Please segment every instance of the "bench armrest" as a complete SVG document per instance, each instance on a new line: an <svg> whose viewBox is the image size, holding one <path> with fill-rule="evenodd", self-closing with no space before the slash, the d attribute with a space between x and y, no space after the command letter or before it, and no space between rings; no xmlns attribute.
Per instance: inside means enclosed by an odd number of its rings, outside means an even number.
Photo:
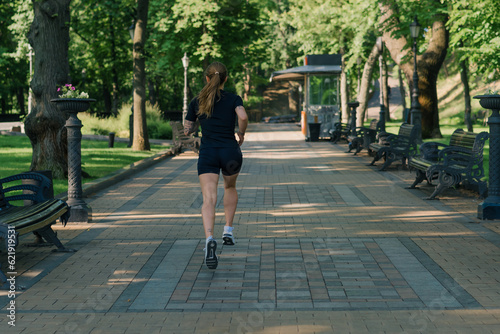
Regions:
<svg viewBox="0 0 500 334"><path fill-rule="evenodd" d="M444 148L448 147L448 145L436 142L427 142L420 145L420 151L424 159L429 160L435 160L437 161L439 157L439 151L443 149Z"/></svg>
<svg viewBox="0 0 500 334"><path fill-rule="evenodd" d="M455 146L449 146L439 151L439 159L443 161L443 165L449 165L450 163L457 162L466 163L468 164L472 162L471 159L472 151L466 148Z"/></svg>

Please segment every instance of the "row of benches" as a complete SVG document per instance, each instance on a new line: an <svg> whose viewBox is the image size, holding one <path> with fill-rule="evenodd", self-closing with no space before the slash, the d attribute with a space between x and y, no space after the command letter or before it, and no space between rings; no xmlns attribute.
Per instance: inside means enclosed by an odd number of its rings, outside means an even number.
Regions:
<svg viewBox="0 0 500 334"><path fill-rule="evenodd" d="M416 172L416 179L409 188L413 189L424 180L431 185L436 182L435 190L427 199L434 199L445 189L456 186L462 183L466 183L476 188L481 196L485 198L487 191L487 184L483 179L485 175L483 165L483 150L488 136L488 132L473 133L458 129L454 131L448 144L443 144L435 142L428 142L421 144L419 151L417 140L418 130L416 126L404 122L400 127L397 135L380 132L375 121L372 121L369 128L358 128L355 134L346 127L339 126L336 136L332 136L332 140L337 141L343 137L349 144L349 152L354 148L357 155L364 147L374 157L370 165L373 165L382 158L384 162L380 169L381 171L386 170L395 160L401 160L403 166L408 165L409 169Z"/></svg>

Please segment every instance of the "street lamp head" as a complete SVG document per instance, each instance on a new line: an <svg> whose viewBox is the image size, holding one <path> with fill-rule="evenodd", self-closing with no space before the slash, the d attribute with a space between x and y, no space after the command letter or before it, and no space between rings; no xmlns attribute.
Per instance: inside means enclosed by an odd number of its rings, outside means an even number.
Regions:
<svg viewBox="0 0 500 334"><path fill-rule="evenodd" d="M361 65L362 59L359 55L357 58L357 64L358 66Z"/></svg>
<svg viewBox="0 0 500 334"><path fill-rule="evenodd" d="M128 29L132 42L134 39L135 25L135 21L133 21L131 25Z"/></svg>
<svg viewBox="0 0 500 334"><path fill-rule="evenodd" d="M384 46L382 37L378 37L376 43L377 48L379 52L380 53L382 54L384 49L383 48Z"/></svg>
<svg viewBox="0 0 500 334"><path fill-rule="evenodd" d="M410 25L410 29L411 37L415 39L419 36L420 27L421 27L419 23L418 22L416 14L414 20Z"/></svg>
<svg viewBox="0 0 500 334"><path fill-rule="evenodd" d="M187 68L189 64L189 58L188 58L186 53L185 52L183 59L182 57L182 61L184 68Z"/></svg>

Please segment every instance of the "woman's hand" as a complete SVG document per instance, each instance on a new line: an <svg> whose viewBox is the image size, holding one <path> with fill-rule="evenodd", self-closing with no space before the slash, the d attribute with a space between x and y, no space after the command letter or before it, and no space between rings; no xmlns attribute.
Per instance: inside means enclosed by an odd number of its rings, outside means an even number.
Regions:
<svg viewBox="0 0 500 334"><path fill-rule="evenodd" d="M240 132L239 130L237 133L238 138L238 142L241 147L242 143L243 145L244 139L245 134Z"/></svg>

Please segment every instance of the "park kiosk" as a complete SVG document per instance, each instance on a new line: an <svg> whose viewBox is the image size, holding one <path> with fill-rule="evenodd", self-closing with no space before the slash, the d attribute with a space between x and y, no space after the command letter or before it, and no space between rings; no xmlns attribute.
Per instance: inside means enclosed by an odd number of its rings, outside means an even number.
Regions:
<svg viewBox="0 0 500 334"><path fill-rule="evenodd" d="M285 80L294 81L299 81L304 88L304 99L301 112L301 130L305 137L306 141L316 141L322 137L331 137L329 131L334 128L334 124L340 121L340 106L339 79L341 74L342 57L339 53L330 55L306 55L304 65L279 71L273 72L269 81Z"/></svg>

